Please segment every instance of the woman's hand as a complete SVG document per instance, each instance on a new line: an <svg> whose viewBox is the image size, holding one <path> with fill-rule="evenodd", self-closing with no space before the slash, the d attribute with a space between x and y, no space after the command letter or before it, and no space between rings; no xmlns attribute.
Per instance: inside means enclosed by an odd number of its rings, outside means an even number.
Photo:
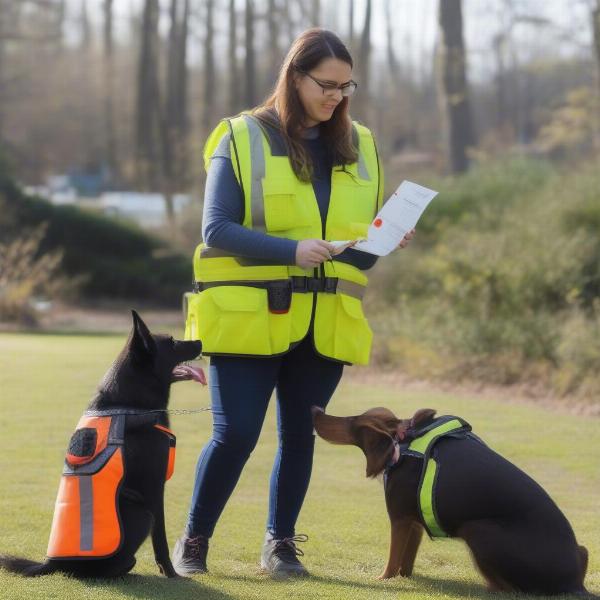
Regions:
<svg viewBox="0 0 600 600"><path fill-rule="evenodd" d="M415 233L415 229L413 228L407 233L405 235L403 239L400 243L398 247L399 248L405 248L413 237Z"/></svg>
<svg viewBox="0 0 600 600"><path fill-rule="evenodd" d="M336 253L334 246L326 241L318 239L302 240L298 243L296 251L296 265L304 269L308 269L317 267L326 260L331 260L332 256Z"/></svg>

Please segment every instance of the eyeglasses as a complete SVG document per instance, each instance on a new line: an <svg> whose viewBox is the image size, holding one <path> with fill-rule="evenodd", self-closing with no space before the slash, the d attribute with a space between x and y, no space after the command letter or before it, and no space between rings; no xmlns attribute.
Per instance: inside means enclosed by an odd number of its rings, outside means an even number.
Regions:
<svg viewBox="0 0 600 600"><path fill-rule="evenodd" d="M333 82L325 82L315 78L307 72L300 69L298 69L299 72L307 76L321 88L324 95L340 90L343 97L351 96L357 89L358 85L355 81L351 80L349 82L339 85Z"/></svg>

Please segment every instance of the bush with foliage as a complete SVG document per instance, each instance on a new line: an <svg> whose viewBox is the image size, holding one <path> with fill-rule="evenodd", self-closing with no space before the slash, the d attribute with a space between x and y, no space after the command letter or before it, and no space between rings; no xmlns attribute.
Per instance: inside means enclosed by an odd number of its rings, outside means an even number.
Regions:
<svg viewBox="0 0 600 600"><path fill-rule="evenodd" d="M42 223L48 224L45 235L40 241L38 251L39 256L51 254L57 251L62 253L61 270L67 278L81 279L81 294L87 299L143 299L150 303L175 306L179 304L182 292L190 287L192 276L191 258L178 254L170 249L167 243L144 232L133 224L123 222L71 206L55 206L44 200L25 195L0 166L0 238L7 245L23 238L23 231L36 229Z"/></svg>
<svg viewBox="0 0 600 600"><path fill-rule="evenodd" d="M376 352L391 364L399 355L404 368L422 375L434 374L473 377L505 383L542 375L560 391L584 390L579 384L586 381L588 391L597 369L597 344L591 343L590 332L597 330L600 293L600 174L593 164L570 174L556 172L543 163L520 161L473 171L463 178L436 182L441 193L426 212L413 245L381 262L372 279L377 290L370 295L377 308L374 323L377 333L376 343L386 348ZM411 364L411 353L420 356L435 352L437 359L422 369Z"/></svg>

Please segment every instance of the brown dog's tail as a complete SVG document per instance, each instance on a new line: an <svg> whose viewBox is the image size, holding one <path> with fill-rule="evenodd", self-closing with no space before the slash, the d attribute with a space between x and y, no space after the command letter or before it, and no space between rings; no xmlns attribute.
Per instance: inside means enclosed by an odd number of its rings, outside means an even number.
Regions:
<svg viewBox="0 0 600 600"><path fill-rule="evenodd" d="M56 570L54 565L50 562L40 563L26 559L7 555L0 555L0 567L10 572L22 575L28 577L32 577L44 575L52 573Z"/></svg>

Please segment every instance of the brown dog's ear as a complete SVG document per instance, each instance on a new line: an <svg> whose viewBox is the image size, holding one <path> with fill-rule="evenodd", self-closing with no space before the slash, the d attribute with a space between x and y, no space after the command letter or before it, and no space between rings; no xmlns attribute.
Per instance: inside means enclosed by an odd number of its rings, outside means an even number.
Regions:
<svg viewBox="0 0 600 600"><path fill-rule="evenodd" d="M428 409L420 409L416 411L411 420L411 426L413 427L418 425L430 419L435 416L437 410L426 408Z"/></svg>
<svg viewBox="0 0 600 600"><path fill-rule="evenodd" d="M339 444L356 444L356 440L352 432L351 427L352 417L338 417L326 414L322 408L314 406L311 409L313 417L314 427L318 435L330 443Z"/></svg>
<svg viewBox="0 0 600 600"><path fill-rule="evenodd" d="M357 427L357 445L362 449L367 461L366 472L366 477L375 477L383 471L394 450L393 438L388 432L384 425L372 420L363 423L359 423Z"/></svg>

